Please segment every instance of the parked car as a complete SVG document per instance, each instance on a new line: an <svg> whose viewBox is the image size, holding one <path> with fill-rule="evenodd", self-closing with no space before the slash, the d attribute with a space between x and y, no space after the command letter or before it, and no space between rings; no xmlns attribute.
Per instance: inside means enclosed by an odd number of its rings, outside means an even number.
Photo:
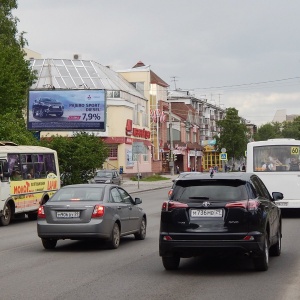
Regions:
<svg viewBox="0 0 300 300"><path fill-rule="evenodd" d="M117 185L107 184L79 184L65 186L58 190L45 204L40 206L38 212L37 231L40 238L45 249L54 249L59 239L83 240L86 239L101 239L106 240L110 248L118 248L120 241L120 237L132 234L139 240L145 240L147 219L146 214L138 204L143 203L140 198L133 199L127 191Z"/></svg>
<svg viewBox="0 0 300 300"><path fill-rule="evenodd" d="M173 191L173 189L175 185L176 180L178 180L180 178L193 176L198 175L203 173L201 172L194 172L190 171L192 172L182 172L178 175L179 176L171 181L173 182L172 186L168 192L168 193L169 200Z"/></svg>
<svg viewBox="0 0 300 300"><path fill-rule="evenodd" d="M115 170L98 170L95 174L94 178L90 180L90 183L110 183L114 184L121 185L121 178L117 170L113 169Z"/></svg>
<svg viewBox="0 0 300 300"><path fill-rule="evenodd" d="M279 256L281 252L282 224L280 208L275 204L276 200L283 199L283 194L279 192L273 192L271 196L261 179L255 174L240 172L234 173L215 173L212 177L207 173L190 177L182 177L175 181L173 191L169 200L164 202L162 206L160 226L159 251L165 269L170 270L177 269L180 263L180 257L191 257L206 254L219 254L246 254L253 258L254 266L256 270L264 271L268 269L269 263L269 255Z"/></svg>
<svg viewBox="0 0 300 300"><path fill-rule="evenodd" d="M32 112L34 117L37 116L41 118L46 117L50 115L53 115L57 117L61 117L62 116L64 112L64 108L63 104L55 99L49 98L39 98L34 101L34 103L32 107Z"/></svg>

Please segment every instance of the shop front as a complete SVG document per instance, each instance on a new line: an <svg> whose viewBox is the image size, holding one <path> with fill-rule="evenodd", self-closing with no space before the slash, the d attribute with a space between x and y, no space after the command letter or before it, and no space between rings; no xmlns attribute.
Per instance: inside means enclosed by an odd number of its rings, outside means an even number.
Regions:
<svg viewBox="0 0 300 300"><path fill-rule="evenodd" d="M118 170L125 174L150 173L151 171L151 150L150 131L143 128L142 129L132 126L132 120L127 119L125 130L125 136L121 137L108 137L103 139L108 146L109 150L109 156L105 164L104 163L104 168L114 168Z"/></svg>

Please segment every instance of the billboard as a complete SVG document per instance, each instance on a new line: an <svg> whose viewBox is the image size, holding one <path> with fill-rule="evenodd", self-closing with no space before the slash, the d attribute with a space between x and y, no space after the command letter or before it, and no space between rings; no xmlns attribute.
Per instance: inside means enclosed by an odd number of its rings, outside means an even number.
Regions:
<svg viewBox="0 0 300 300"><path fill-rule="evenodd" d="M106 131L106 98L105 90L33 90L29 91L28 104L27 126L28 130L39 131L58 131L81 130L91 130Z"/></svg>

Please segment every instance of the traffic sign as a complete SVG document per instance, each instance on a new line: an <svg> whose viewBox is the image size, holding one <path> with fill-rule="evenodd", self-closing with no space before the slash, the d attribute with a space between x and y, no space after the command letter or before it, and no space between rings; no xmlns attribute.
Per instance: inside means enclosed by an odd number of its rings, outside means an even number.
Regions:
<svg viewBox="0 0 300 300"><path fill-rule="evenodd" d="M227 153L220 153L220 160L227 160Z"/></svg>

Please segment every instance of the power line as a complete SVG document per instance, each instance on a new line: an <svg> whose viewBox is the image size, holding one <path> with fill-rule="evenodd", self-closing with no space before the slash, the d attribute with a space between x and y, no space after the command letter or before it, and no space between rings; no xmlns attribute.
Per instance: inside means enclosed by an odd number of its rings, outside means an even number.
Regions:
<svg viewBox="0 0 300 300"><path fill-rule="evenodd" d="M193 88L190 90L195 90L199 89L201 90L218 89L226 88L239 87L255 85L265 84L279 82L291 80L298 79L300 79L300 77L291 77L293 78L289 78L274 80L272 80L260 82L249 83L239 84L230 85L218 86L207 87L201 88Z"/></svg>

